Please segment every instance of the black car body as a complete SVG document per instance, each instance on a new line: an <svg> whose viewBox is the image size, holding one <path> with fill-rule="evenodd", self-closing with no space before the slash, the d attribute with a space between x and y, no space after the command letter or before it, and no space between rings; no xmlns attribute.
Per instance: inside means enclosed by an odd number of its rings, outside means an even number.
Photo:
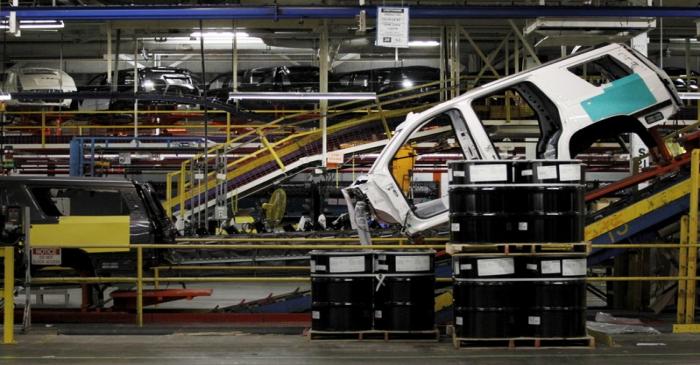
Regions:
<svg viewBox="0 0 700 365"><path fill-rule="evenodd" d="M199 81L196 76L187 69L164 67L149 67L138 69L138 79L137 92L176 97L188 97L195 98L200 96ZM86 99L79 102L79 109L84 110L128 110L133 107L133 101L126 100ZM88 92L112 92L112 87L107 81L107 73L96 76L90 80L87 86L78 88L79 91ZM127 69L118 71L117 92L129 93L134 91L134 69ZM157 101L150 101L140 101L139 104L143 106L153 105L171 107L178 109L183 107L167 100Z"/></svg>
<svg viewBox="0 0 700 365"><path fill-rule="evenodd" d="M250 69L239 73L237 88L239 92L319 92L319 68L314 66L276 66L272 67ZM248 99L239 101L239 107L244 110L267 109L313 109L319 101L273 100L254 100ZM233 90L232 85L231 74L219 76L212 81L208 90L208 96L215 98L220 102L228 99L228 94ZM231 104L235 100L227 100Z"/></svg>
<svg viewBox="0 0 700 365"><path fill-rule="evenodd" d="M150 185L119 178L0 177L0 201L7 205L29 206L31 224L30 247L61 248L61 266L69 267L88 275L108 275L117 272L135 272L135 254L129 251L131 244L146 243L174 243L175 229ZM163 249L147 253L146 257L153 260L164 254Z"/></svg>
<svg viewBox="0 0 700 365"><path fill-rule="evenodd" d="M698 86L697 81L698 77L698 73L694 70L690 70L690 76L689 81L686 75L686 68L670 67L666 67L663 69L667 74L673 81L675 87L678 92L698 92Z"/></svg>
<svg viewBox="0 0 700 365"><path fill-rule="evenodd" d="M333 91L346 92L373 92L379 95L391 92L397 92L391 99L433 91L437 91L441 87L436 83L426 87L417 87L423 85L440 80L440 69L424 66L408 66L403 67L372 69L349 72L334 75ZM439 101L439 94L436 92L431 94L406 101L389 104L387 108L394 108L409 105L413 105L417 102L422 103Z"/></svg>

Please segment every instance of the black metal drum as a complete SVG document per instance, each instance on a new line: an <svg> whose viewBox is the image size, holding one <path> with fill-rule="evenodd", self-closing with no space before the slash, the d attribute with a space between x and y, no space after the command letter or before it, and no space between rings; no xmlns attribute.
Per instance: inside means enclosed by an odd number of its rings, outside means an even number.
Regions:
<svg viewBox="0 0 700 365"><path fill-rule="evenodd" d="M475 185L454 185L449 188L449 205L452 212L458 213L481 214L502 214L506 213L515 214L546 213L579 213L584 211L584 186L572 184L564 185L545 185L495 185L491 186Z"/></svg>
<svg viewBox="0 0 700 365"><path fill-rule="evenodd" d="M314 251L310 253L312 304L312 329L318 331L349 331L368 330L372 328L372 303L374 290L372 270L372 253L368 251L358 252L331 252Z"/></svg>
<svg viewBox="0 0 700 365"><path fill-rule="evenodd" d="M514 258L495 255L490 256L454 255L453 264L454 285L453 289L454 301L454 318L455 332L458 337L469 338L497 338L517 336L518 332L518 320L521 282L517 279L516 264Z"/></svg>
<svg viewBox="0 0 700 365"><path fill-rule="evenodd" d="M450 213L450 239L452 243L562 243L579 242L583 241L584 218L581 214L575 213L533 213L528 215L506 214L476 214Z"/></svg>
<svg viewBox="0 0 700 365"><path fill-rule="evenodd" d="M378 330L405 331L433 330L435 326L434 300L435 294L434 251L424 251L399 252L381 251L375 253L374 268L375 275L374 280L375 291L374 296L374 328Z"/></svg>
<svg viewBox="0 0 700 365"><path fill-rule="evenodd" d="M585 336L586 332L585 324L586 320L586 275L587 261L584 254L558 254L523 257L523 262L519 265L523 275L528 277L528 290L531 294L527 298L526 316L522 319L524 335L542 337L576 337Z"/></svg>
<svg viewBox="0 0 700 365"><path fill-rule="evenodd" d="M450 187L449 194L451 241L455 243L498 243L507 242L516 243L579 242L583 240L583 234L585 210L583 185L569 184L563 185L538 184L489 185L456 185Z"/></svg>

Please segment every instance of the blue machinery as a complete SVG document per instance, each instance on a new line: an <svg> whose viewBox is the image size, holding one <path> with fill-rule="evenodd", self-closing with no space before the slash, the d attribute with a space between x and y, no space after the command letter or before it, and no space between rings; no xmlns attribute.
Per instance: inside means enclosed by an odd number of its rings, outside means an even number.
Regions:
<svg viewBox="0 0 700 365"><path fill-rule="evenodd" d="M168 149L186 148L196 147L200 149L204 147L204 137L141 137L137 138L131 137L74 137L70 143L70 176L95 176L96 151L99 149L104 149L112 147L117 148L116 144L121 144L121 147L128 143L130 148L136 148L146 143L156 143L161 144L163 148ZM89 151L85 151L85 147L89 147ZM90 156L85 158L86 153ZM211 141L209 144L214 145Z"/></svg>

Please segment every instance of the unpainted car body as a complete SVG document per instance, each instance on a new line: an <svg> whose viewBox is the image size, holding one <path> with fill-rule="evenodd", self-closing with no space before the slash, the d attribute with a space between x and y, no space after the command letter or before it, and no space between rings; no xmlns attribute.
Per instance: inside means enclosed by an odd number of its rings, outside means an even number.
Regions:
<svg viewBox="0 0 700 365"><path fill-rule="evenodd" d="M356 201L368 202L374 216L384 222L400 224L407 235L413 235L449 221L446 191L435 200L415 204L407 199L403 182L397 181L392 173L395 158L412 141L449 130L453 133L449 141L461 155L459 159L495 160L501 158L473 106L476 101L507 90L517 92L533 111L539 123L540 135L536 148L537 158L570 160L601 137L630 133L636 133L652 151L662 147L650 133L653 128L663 123L679 110L680 101L671 79L660 69L639 53L624 45L611 44L565 57L473 89L460 96L417 114L409 114L376 160L367 174L359 177L355 183L343 191L353 218ZM592 81L582 76L597 69L602 80ZM437 119L442 121L437 128L424 128Z"/></svg>

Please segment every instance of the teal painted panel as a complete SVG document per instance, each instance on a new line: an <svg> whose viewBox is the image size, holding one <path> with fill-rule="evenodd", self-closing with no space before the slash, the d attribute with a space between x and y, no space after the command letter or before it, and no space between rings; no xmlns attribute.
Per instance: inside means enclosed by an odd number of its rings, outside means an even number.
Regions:
<svg viewBox="0 0 700 365"><path fill-rule="evenodd" d="M623 78L614 81L608 86L603 89L603 94L591 98L583 101L581 105L593 122L599 121L615 115L623 115L630 114L639 110L643 109L656 103L656 99L638 74L632 74Z"/></svg>

